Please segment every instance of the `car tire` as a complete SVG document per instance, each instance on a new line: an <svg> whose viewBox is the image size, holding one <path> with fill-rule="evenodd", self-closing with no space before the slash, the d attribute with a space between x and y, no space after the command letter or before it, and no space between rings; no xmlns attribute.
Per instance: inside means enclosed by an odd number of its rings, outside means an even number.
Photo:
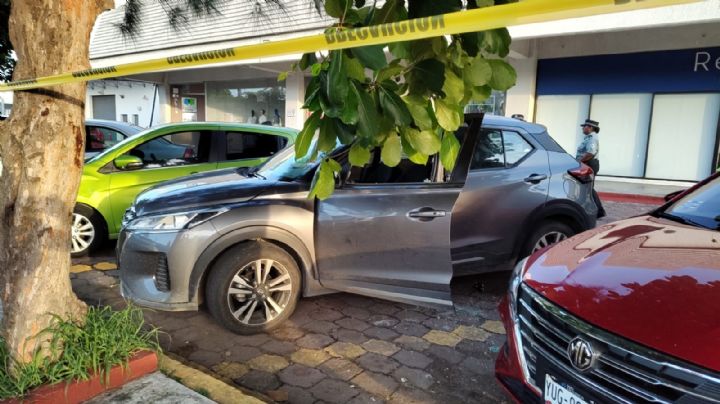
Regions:
<svg viewBox="0 0 720 404"><path fill-rule="evenodd" d="M520 259L524 258L532 254L536 251L543 248L548 245L554 244L558 242L566 239L576 234L576 233L571 227L564 223L557 221L542 221L535 229L526 242L521 253Z"/></svg>
<svg viewBox="0 0 720 404"><path fill-rule="evenodd" d="M253 241L239 244L224 252L213 265L206 284L205 299L208 308L213 317L226 328L238 334L252 334L269 331L281 325L295 311L301 288L301 277L297 263L293 257L280 247L266 241ZM258 283L258 274L261 279Z"/></svg>
<svg viewBox="0 0 720 404"><path fill-rule="evenodd" d="M89 207L84 205L77 205L74 209L72 217L71 228L71 257L78 257L84 256L91 252L96 250L104 244L107 238L107 232L104 220L100 213Z"/></svg>

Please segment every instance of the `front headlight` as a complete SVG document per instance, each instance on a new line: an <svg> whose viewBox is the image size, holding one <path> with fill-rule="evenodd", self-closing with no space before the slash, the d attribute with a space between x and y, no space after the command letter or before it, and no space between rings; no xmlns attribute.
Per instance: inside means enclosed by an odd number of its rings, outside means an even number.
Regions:
<svg viewBox="0 0 720 404"><path fill-rule="evenodd" d="M167 215L162 215L142 217L131 221L127 226L127 230L140 230L163 231L181 230L187 228L191 228L200 224L225 211L223 210L216 210L212 211L190 212Z"/></svg>
<svg viewBox="0 0 720 404"><path fill-rule="evenodd" d="M526 257L517 264L514 268L512 274L510 278L509 290L509 294L508 298L510 302L510 307L512 315L515 315L517 312L517 307L518 293L521 282L522 284L522 279L529 257Z"/></svg>

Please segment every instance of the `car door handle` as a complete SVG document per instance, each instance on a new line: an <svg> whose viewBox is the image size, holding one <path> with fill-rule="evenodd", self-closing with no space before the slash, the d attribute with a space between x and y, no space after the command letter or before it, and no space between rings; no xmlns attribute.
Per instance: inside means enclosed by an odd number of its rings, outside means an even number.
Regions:
<svg viewBox="0 0 720 404"><path fill-rule="evenodd" d="M432 208L425 207L423 208L416 209L407 213L407 216L412 219L417 219L421 221L429 221L437 218L446 216L446 211L440 210L436 210Z"/></svg>
<svg viewBox="0 0 720 404"><path fill-rule="evenodd" d="M532 174L532 175L524 179L525 182L530 183L536 184L548 178L547 175L541 174Z"/></svg>

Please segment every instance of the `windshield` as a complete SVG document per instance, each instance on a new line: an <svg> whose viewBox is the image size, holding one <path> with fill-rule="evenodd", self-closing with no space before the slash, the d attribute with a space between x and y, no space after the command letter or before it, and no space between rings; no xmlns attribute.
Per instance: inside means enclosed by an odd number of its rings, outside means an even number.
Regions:
<svg viewBox="0 0 720 404"><path fill-rule="evenodd" d="M663 216L673 219L678 219L688 224L715 230L720 230L720 177L717 177L698 189L682 198L668 207L663 213Z"/></svg>
<svg viewBox="0 0 720 404"><path fill-rule="evenodd" d="M273 157L260 167L253 169L249 171L251 175L256 175L262 178L277 181L293 181L302 179L315 169L316 166L328 155L336 154L344 146L338 145L334 151L330 153L320 153L313 159L311 159L312 152L310 152L304 157L298 160L295 159L295 151L293 146L288 147L284 150ZM316 140L314 140L309 150L314 150Z"/></svg>

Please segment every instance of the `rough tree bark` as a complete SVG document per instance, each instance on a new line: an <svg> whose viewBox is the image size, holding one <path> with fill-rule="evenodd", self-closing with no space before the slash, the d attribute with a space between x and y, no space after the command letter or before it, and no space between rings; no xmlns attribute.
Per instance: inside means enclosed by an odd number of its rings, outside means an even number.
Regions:
<svg viewBox="0 0 720 404"><path fill-rule="evenodd" d="M50 324L49 312L65 317L82 318L87 307L73 294L69 278L71 216L80 179L84 152L84 106L86 87L85 83L64 85L35 91L16 92L12 116L0 124L0 295L3 312L1 333L12 356L22 362L28 361L39 340L32 338ZM9 26L10 37L18 57L13 79L19 80L88 68L89 37L96 17L103 9L112 8L112 0L12 0Z"/></svg>

